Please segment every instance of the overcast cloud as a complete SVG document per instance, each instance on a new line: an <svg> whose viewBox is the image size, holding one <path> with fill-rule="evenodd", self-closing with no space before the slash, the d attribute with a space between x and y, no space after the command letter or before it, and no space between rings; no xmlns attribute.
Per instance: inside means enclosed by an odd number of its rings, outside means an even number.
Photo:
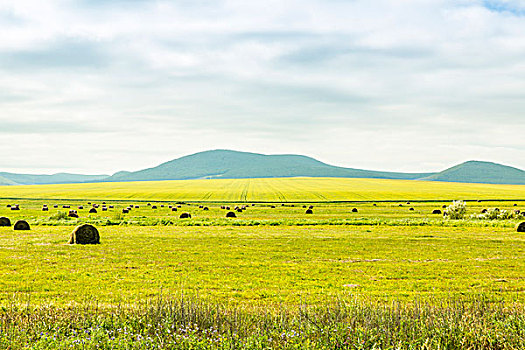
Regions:
<svg viewBox="0 0 525 350"><path fill-rule="evenodd" d="M404 171L435 171L471 159L493 161L525 168L525 1L521 0L373 0L224 0L134 1L0 0L0 170L32 173L53 172L111 173L121 170L136 170L199 151L222 148L265 153L295 153L309 155L331 164L359 168Z"/></svg>

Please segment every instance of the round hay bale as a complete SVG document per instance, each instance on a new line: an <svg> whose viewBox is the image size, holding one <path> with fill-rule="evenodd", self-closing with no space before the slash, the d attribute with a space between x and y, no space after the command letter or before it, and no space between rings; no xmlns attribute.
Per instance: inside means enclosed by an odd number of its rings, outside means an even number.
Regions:
<svg viewBox="0 0 525 350"><path fill-rule="evenodd" d="M69 244L100 244L100 236L98 230L93 226L88 224L84 224L75 228L72 233L70 239Z"/></svg>
<svg viewBox="0 0 525 350"><path fill-rule="evenodd" d="M157 209L157 206L154 205L150 208L153 209Z"/></svg>
<svg viewBox="0 0 525 350"><path fill-rule="evenodd" d="M176 206L175 208L174 206L171 210L172 212L176 212L177 210Z"/></svg>
<svg viewBox="0 0 525 350"><path fill-rule="evenodd" d="M107 211L108 210L107 207L102 207L102 211Z"/></svg>
<svg viewBox="0 0 525 350"><path fill-rule="evenodd" d="M204 207L203 210L205 211L209 211L209 208L208 207Z"/></svg>
<svg viewBox="0 0 525 350"><path fill-rule="evenodd" d="M243 211L241 208L237 208L236 211L240 213L244 212Z"/></svg>
<svg viewBox="0 0 525 350"><path fill-rule="evenodd" d="M518 224L516 228L517 230L517 232L525 232L525 222L522 222Z"/></svg>
<svg viewBox="0 0 525 350"><path fill-rule="evenodd" d="M54 208L58 208L58 205L54 204L56 205L53 205Z"/></svg>
<svg viewBox="0 0 525 350"><path fill-rule="evenodd" d="M24 220L20 220L16 222L13 228L15 229L13 230L30 230L30 227L28 223Z"/></svg>
<svg viewBox="0 0 525 350"><path fill-rule="evenodd" d="M5 217L0 217L0 227L9 227L11 226L11 222L9 218Z"/></svg>
<svg viewBox="0 0 525 350"><path fill-rule="evenodd" d="M403 207L403 204L399 204L399 207Z"/></svg>
<svg viewBox="0 0 525 350"><path fill-rule="evenodd" d="M313 209L314 207L315 206L311 205L310 204L309 209Z"/></svg>
<svg viewBox="0 0 525 350"><path fill-rule="evenodd" d="M373 206L376 207L378 205L375 203L373 203Z"/></svg>
<svg viewBox="0 0 525 350"><path fill-rule="evenodd" d="M129 210L127 209L122 209L122 213L125 214L129 213Z"/></svg>
<svg viewBox="0 0 525 350"><path fill-rule="evenodd" d="M442 208L445 209L447 208L447 205L443 205Z"/></svg>
<svg viewBox="0 0 525 350"><path fill-rule="evenodd" d="M227 213L226 216L228 218L236 218L236 216L235 212L231 211Z"/></svg>
<svg viewBox="0 0 525 350"><path fill-rule="evenodd" d="M188 213L184 212L186 213L181 213L180 218L181 219L191 218L191 214L189 213Z"/></svg>
<svg viewBox="0 0 525 350"><path fill-rule="evenodd" d="M109 209L113 209L114 207L115 206L111 205L110 204Z"/></svg>
<svg viewBox="0 0 525 350"><path fill-rule="evenodd" d="M164 208L166 206L164 205L160 205L161 208Z"/></svg>
<svg viewBox="0 0 525 350"><path fill-rule="evenodd" d="M151 203L147 203L147 206L151 206Z"/></svg>
<svg viewBox="0 0 525 350"><path fill-rule="evenodd" d="M433 210L432 214L439 215L443 214L442 213L441 210L437 209Z"/></svg>
<svg viewBox="0 0 525 350"><path fill-rule="evenodd" d="M311 209L307 209L305 213L306 214L313 214L313 210Z"/></svg>
<svg viewBox="0 0 525 350"><path fill-rule="evenodd" d="M141 206L135 205L134 208L139 209L140 207Z"/></svg>
<svg viewBox="0 0 525 350"><path fill-rule="evenodd" d="M42 211L47 211L50 209L48 207L44 207L43 206Z"/></svg>
<svg viewBox="0 0 525 350"><path fill-rule="evenodd" d="M518 205L515 203L512 205L515 207Z"/></svg>
<svg viewBox="0 0 525 350"><path fill-rule="evenodd" d="M95 208L91 208L89 211L89 213L97 213L97 210Z"/></svg>
<svg viewBox="0 0 525 350"><path fill-rule="evenodd" d="M353 213L357 213L358 211L358 209L357 208L353 208L352 211Z"/></svg>
<svg viewBox="0 0 525 350"><path fill-rule="evenodd" d="M225 210L230 210L230 208L231 207L227 206L226 205Z"/></svg>
<svg viewBox="0 0 525 350"><path fill-rule="evenodd" d="M412 204L410 202L406 202L407 206L408 205Z"/></svg>
<svg viewBox="0 0 525 350"><path fill-rule="evenodd" d="M410 210L408 211L412 211L416 210L412 207L408 209Z"/></svg>
<svg viewBox="0 0 525 350"><path fill-rule="evenodd" d="M273 209L276 207L273 205L270 207Z"/></svg>
<svg viewBox="0 0 525 350"><path fill-rule="evenodd" d="M301 206L304 208L307 208L307 206L305 205Z"/></svg>
<svg viewBox="0 0 525 350"><path fill-rule="evenodd" d="M7 208L10 208L12 206L9 204L7 204Z"/></svg>

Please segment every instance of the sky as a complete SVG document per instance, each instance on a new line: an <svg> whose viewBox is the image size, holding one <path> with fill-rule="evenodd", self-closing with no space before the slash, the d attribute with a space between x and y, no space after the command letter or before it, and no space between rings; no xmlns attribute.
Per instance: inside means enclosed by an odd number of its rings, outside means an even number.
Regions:
<svg viewBox="0 0 525 350"><path fill-rule="evenodd" d="M304 154L334 165L366 169L400 171L438 171L467 160L493 161L525 169L525 0L221 0L45 0L0 0L0 171L31 173L69 172L99 174L147 168L178 157L210 149L230 149L269 154Z"/></svg>

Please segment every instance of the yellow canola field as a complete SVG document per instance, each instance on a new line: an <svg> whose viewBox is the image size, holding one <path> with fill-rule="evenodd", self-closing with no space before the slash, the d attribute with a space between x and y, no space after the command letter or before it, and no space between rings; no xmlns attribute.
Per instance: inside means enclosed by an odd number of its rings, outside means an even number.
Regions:
<svg viewBox="0 0 525 350"><path fill-rule="evenodd" d="M151 200L166 201L201 201L218 202L222 201L239 202L305 202L415 200L450 200L525 199L525 185L500 185L453 183L421 181L372 179L328 178L266 178L264 179L232 179L120 182L76 184L9 186L0 186L0 198L63 199Z"/></svg>

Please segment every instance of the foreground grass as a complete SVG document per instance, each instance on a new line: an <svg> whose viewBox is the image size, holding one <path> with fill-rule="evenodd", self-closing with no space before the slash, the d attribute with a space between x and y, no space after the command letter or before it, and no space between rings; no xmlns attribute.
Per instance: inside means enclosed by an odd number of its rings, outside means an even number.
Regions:
<svg viewBox="0 0 525 350"><path fill-rule="evenodd" d="M102 244L94 246L72 246L67 244L71 227L52 227L38 226L26 232L0 228L0 300L6 300L14 293L29 293L34 301L51 302L58 306L95 296L101 303L136 302L157 295L161 289L169 294L182 289L219 301L250 305L294 304L301 300L311 303L321 303L325 300L351 294L362 294L380 300L447 297L483 293L495 299L524 302L525 236L503 227L361 226L266 226L242 227L222 226L198 227L156 226L152 227L120 226L99 227Z"/></svg>
<svg viewBox="0 0 525 350"><path fill-rule="evenodd" d="M524 349L525 261L525 236L514 229L517 220L446 220L431 213L448 202L315 203L314 214L305 215L305 207L311 203L256 203L233 219L226 219L222 203L206 202L207 210L194 203L181 203L176 213L168 208L176 202L153 203L113 201L114 208L89 215L90 205L85 201L0 200L0 216L30 221L31 231L15 231L10 227L0 227L0 349L520 349ZM99 246L77 246L67 244L73 226L85 222L96 224L103 240ZM510 211L525 208L524 201L483 202L473 201L468 204L468 215L478 214L482 209L496 207ZM62 204L69 204L80 213L80 219L64 218ZM193 219L178 219L180 212L191 212ZM122 215L122 208L134 203L132 213ZM20 203L21 211L11 211L7 204ZM41 211L44 202L50 206L49 211Z"/></svg>
<svg viewBox="0 0 525 350"><path fill-rule="evenodd" d="M302 306L255 310L229 306L217 303L209 303L196 299L161 299L128 307L99 308L95 303L71 306L67 308L21 306L14 304L0 310L0 349L223 349L504 349L523 349L525 342L525 313L521 305L488 302L479 297L474 300L455 300L436 304L420 303L405 304L393 303L387 305L353 300L329 302L317 307Z"/></svg>

